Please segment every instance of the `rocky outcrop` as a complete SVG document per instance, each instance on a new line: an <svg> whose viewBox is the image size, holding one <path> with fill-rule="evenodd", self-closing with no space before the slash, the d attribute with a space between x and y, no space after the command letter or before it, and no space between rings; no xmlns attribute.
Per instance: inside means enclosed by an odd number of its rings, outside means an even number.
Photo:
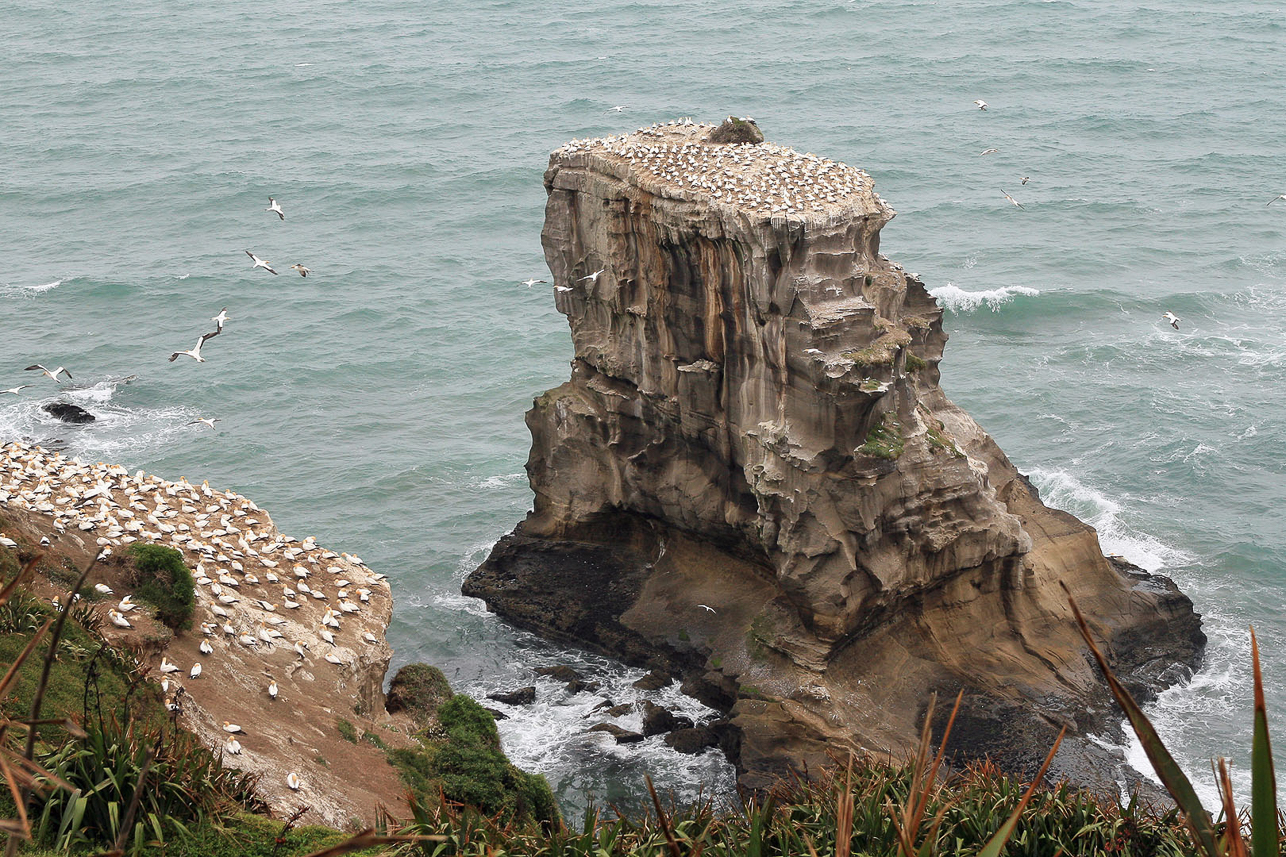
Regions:
<svg viewBox="0 0 1286 857"><path fill-rule="evenodd" d="M92 413L77 405L65 402L54 402L43 405L41 409L61 421L74 424L83 424L93 422L97 419Z"/></svg>
<svg viewBox="0 0 1286 857"><path fill-rule="evenodd" d="M967 755L1004 749L1016 770L1034 769L1063 724L1075 735L1114 731L1118 722L1074 628L1060 582L1077 598L1126 676L1142 689L1174 682L1196 665L1204 639L1190 602L1167 581L1109 563L1091 527L1044 504L988 435L938 388L938 366L947 339L940 309L919 279L879 253L879 232L895 213L861 170L766 143L711 144L711 126L672 123L617 137L573 142L553 154L545 179L548 199L542 240L559 310L568 316L575 350L570 381L540 396L526 418L534 439L528 465L535 509L465 583L465 590L520 626L683 676L686 689L727 710L740 735L723 743L738 761L744 785L757 786L788 769L814 765L839 746L899 750L913 739L931 693L967 692L963 722L978 724L959 748Z"/></svg>

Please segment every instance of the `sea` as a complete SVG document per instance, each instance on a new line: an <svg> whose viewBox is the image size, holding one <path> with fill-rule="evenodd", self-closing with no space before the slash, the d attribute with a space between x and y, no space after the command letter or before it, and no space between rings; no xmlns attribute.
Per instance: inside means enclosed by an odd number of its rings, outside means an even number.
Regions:
<svg viewBox="0 0 1286 857"><path fill-rule="evenodd" d="M567 379L571 337L548 284L540 240L548 153L572 138L611 134L670 119L752 116L772 141L864 168L899 215L883 231L882 252L921 276L946 312L942 387L994 436L1047 500L1094 525L1105 550L1172 577L1194 601L1210 638L1204 668L1147 709L1203 796L1213 803L1212 758L1229 757L1238 793L1247 794L1252 715L1249 628L1259 636L1272 728L1286 737L1286 201L1286 125L1286 13L1278 3L1096 0L653 0L518 0L249 3L174 0L85 5L9 0L0 9L0 387L33 386L0 398L0 441L26 437L83 457L236 489L268 509L283 531L357 554L393 581L395 666L421 660L441 666L457 691L480 695L536 684L539 700L499 723L505 749L520 766L546 775L566 812L641 799L645 773L678 800L731 797L733 774L718 752L680 757L653 739L628 747L585 733L599 701L653 698L701 720L714 714L674 691L635 691L639 671L514 630L458 591L462 580L533 505L523 467L531 440L522 418L533 397ZM533 666L574 665L603 688L572 696ZM62 398L98 415L88 426L60 424L40 408ZM191 348L225 306L229 321L198 362L169 354ZM59 384L23 368L36 362L73 373ZM252 270L248 249L279 271ZM284 221L266 210L270 195L283 205Z"/></svg>

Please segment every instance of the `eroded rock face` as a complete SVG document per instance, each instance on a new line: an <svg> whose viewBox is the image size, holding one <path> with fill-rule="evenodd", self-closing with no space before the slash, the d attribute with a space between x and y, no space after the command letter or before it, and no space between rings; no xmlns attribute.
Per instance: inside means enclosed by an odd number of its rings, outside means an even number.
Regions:
<svg viewBox="0 0 1286 857"><path fill-rule="evenodd" d="M1077 732L1111 729L1112 714L1071 622L1060 579L1099 622L1121 665L1150 687L1174 680L1195 664L1204 641L1190 603L1165 579L1132 576L1108 564L1091 527L1046 507L986 433L941 393L938 367L946 341L941 310L918 279L878 253L880 230L895 214L862 171L769 144L711 145L710 126L679 124L567 145L551 156L543 243L559 310L569 318L575 351L571 380L538 398L526 418L534 439L527 468L536 497L534 511L464 586L518 624L679 673L714 698L753 681L756 691L730 704L743 733L738 756L747 781L824 757L827 741L892 749L911 739L931 691L965 688L974 705L1029 713L1038 724L1070 722Z"/></svg>

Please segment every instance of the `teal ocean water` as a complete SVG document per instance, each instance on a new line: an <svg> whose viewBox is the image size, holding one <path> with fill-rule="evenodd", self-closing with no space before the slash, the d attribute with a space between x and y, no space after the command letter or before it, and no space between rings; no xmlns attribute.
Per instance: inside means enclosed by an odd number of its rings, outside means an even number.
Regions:
<svg viewBox="0 0 1286 857"><path fill-rule="evenodd" d="M1261 634L1274 727L1286 730L1286 399L1286 201L1267 203L1286 189L1286 13L1271 3L978 0L944 3L863 0L441 3L384 2L50 4L6 3L0 55L0 386L37 385L0 400L0 439L61 440L71 453L238 489L268 508L285 531L357 554L394 580L396 664L422 659L442 665L458 690L479 693L528 684L533 664L581 663L621 702L634 672L512 631L458 591L462 579L531 506L523 469L529 438L521 417L534 395L565 380L572 344L548 288L519 282L547 276L539 243L548 152L571 137L612 133L667 119L752 115L772 140L864 167L900 215L884 230L883 252L921 275L949 312L943 388L988 429L1049 500L1096 525L1106 549L1173 576L1194 599L1212 638L1204 671L1154 704L1155 718L1209 796L1209 757L1229 754L1244 789L1250 730L1248 624ZM684 796L729 789L729 770L719 757L680 758L654 742L624 750L580 733L597 696L566 697L550 683L536 705L500 725L506 748L522 765L548 774L566 808L637 795L644 771ZM23 366L64 364L76 378L62 394L100 415L87 428L61 425L38 410L60 392ZM167 354L191 347L224 305L230 321L199 363ZM280 276L251 268L244 249L272 261ZM286 208L285 222L264 211L271 194ZM1177 332L1160 320L1167 309L1183 318ZM297 261L315 272L305 280L286 267ZM188 422L217 416L216 431Z"/></svg>

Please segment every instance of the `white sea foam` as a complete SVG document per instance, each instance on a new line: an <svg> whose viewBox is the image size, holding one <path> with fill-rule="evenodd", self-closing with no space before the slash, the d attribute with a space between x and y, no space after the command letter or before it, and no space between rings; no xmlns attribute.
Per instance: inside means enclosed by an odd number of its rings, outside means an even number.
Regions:
<svg viewBox="0 0 1286 857"><path fill-rule="evenodd" d="M1001 306L1011 302L1018 296L1034 297L1040 294L1039 290L1033 288L1018 286L1003 287L996 289L973 292L966 291L951 283L930 290L930 294L946 309L956 313L971 312L984 305L993 311L998 311Z"/></svg>
<svg viewBox="0 0 1286 857"><path fill-rule="evenodd" d="M477 488L490 490L510 487L527 482L527 474L524 472L499 475L494 475L481 480L478 484Z"/></svg>
<svg viewBox="0 0 1286 857"><path fill-rule="evenodd" d="M55 289L69 278L64 277L47 283L37 285L23 286L4 283L0 283L0 296L7 297L29 297Z"/></svg>

